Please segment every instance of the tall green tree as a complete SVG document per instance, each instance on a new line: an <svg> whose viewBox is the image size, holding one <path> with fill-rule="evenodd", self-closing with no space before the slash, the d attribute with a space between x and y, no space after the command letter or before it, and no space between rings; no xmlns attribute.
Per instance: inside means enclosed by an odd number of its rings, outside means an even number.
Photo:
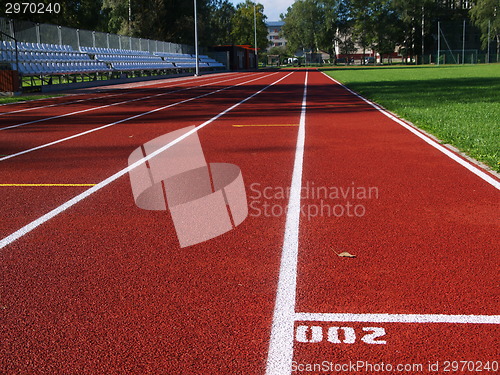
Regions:
<svg viewBox="0 0 500 375"><path fill-rule="evenodd" d="M335 47L339 41L339 33L348 25L348 18L346 2L348 0L319 0L317 6L319 7L319 11L322 18L323 26L319 34L319 41L318 45L319 49L326 51L331 55L333 55L335 51ZM344 43L344 47L346 48L348 43Z"/></svg>
<svg viewBox="0 0 500 375"><path fill-rule="evenodd" d="M346 54L348 55L354 53L356 49L352 31L353 24L353 20L350 14L350 0L337 0L335 6L335 26L334 37L333 41L336 48L340 54Z"/></svg>
<svg viewBox="0 0 500 375"><path fill-rule="evenodd" d="M380 54L383 59L383 54L389 54L395 51L397 45L400 45L403 41L403 35L404 25L400 19L397 11L394 6L393 0L381 0L375 2L374 13L373 15L375 20L375 40L374 47Z"/></svg>
<svg viewBox="0 0 500 375"><path fill-rule="evenodd" d="M102 7L103 12L107 15L107 31L111 33L119 34L124 35L131 35L131 29L128 21L129 13L129 0L104 0Z"/></svg>
<svg viewBox="0 0 500 375"><path fill-rule="evenodd" d="M488 30L490 30L490 37L496 39L497 51L497 57L500 53L500 0L476 0L476 4L471 8L470 13L472 19L476 26L478 26L481 31L482 46L486 49L488 44Z"/></svg>
<svg viewBox="0 0 500 375"><path fill-rule="evenodd" d="M58 13L50 12L37 13L24 12L5 14L6 3L29 3L29 1L0 0L0 4L1 16L17 20L24 20L39 23L46 23L76 28L103 31L107 31L107 14L102 11L103 0L74 0L58 1L62 10ZM43 3L47 5L57 3L53 0L38 0L31 3Z"/></svg>
<svg viewBox="0 0 500 375"><path fill-rule="evenodd" d="M131 7L132 19L131 32L132 36L144 38L161 40L192 45L194 44L194 6L193 1L155 0L131 0ZM209 0L197 0L198 28L200 45L206 45L208 22L210 11L210 7Z"/></svg>
<svg viewBox="0 0 500 375"><path fill-rule="evenodd" d="M373 16L373 11L371 10L374 0L351 0L349 3L349 13L352 20L352 31L355 41L363 48L363 56L367 49L373 49L375 42L375 27L376 22Z"/></svg>
<svg viewBox="0 0 500 375"><path fill-rule="evenodd" d="M194 36L194 10L192 1L186 1L176 2L168 0L132 0L132 36L171 41L177 43L186 43L193 44Z"/></svg>
<svg viewBox="0 0 500 375"><path fill-rule="evenodd" d="M229 45L234 44L232 33L232 20L236 12L235 7L227 0L211 0L210 9L209 23L207 32L210 37L208 43L210 45Z"/></svg>
<svg viewBox="0 0 500 375"><path fill-rule="evenodd" d="M281 16L285 23L282 29L283 35L287 38L289 49L293 52L304 49L316 52L324 42L324 14L321 9L319 0L296 0L288 9L286 14Z"/></svg>
<svg viewBox="0 0 500 375"><path fill-rule="evenodd" d="M393 0L393 4L396 11L402 24L401 33L402 31L402 44L404 48L405 55L412 56L417 55L421 55L423 47L425 48L425 36L432 30L434 10L436 1L434 0Z"/></svg>
<svg viewBox="0 0 500 375"><path fill-rule="evenodd" d="M61 3L63 8L64 16L63 24L62 25L76 28L102 31L106 31L107 27L106 28L105 16L102 11L103 0L67 0Z"/></svg>
<svg viewBox="0 0 500 375"><path fill-rule="evenodd" d="M353 33L357 41L364 49L373 49L381 55L393 53L397 45L403 43L403 24L400 19L397 10L394 5L393 0L351 0L351 14L353 21Z"/></svg>
<svg viewBox="0 0 500 375"><path fill-rule="evenodd" d="M257 47L262 50L266 49L269 44L267 37L267 30L265 22L266 18L263 12L265 7L261 4L256 4L250 0L246 0L245 3L241 3L237 5L236 11L232 19L232 29L231 34L233 42L240 45L250 45L254 46L255 42L254 31L254 7L255 5L255 10L257 29Z"/></svg>

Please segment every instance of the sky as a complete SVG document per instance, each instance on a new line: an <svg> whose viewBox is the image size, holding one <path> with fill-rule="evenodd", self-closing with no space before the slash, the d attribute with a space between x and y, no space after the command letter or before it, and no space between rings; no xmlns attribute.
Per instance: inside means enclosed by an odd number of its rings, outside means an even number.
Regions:
<svg viewBox="0 0 500 375"><path fill-rule="evenodd" d="M280 13L286 14L287 8L293 4L294 0L256 0L256 2L264 5L264 12L267 17L267 21L280 21ZM239 3L245 2L240 0L230 0L235 6Z"/></svg>

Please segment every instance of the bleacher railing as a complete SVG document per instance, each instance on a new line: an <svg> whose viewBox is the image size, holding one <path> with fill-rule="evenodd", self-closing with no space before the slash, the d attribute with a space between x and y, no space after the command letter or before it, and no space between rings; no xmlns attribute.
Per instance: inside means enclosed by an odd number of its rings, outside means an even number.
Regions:
<svg viewBox="0 0 500 375"><path fill-rule="evenodd" d="M83 30L48 24L43 24L20 20L14 20L3 17L0 17L0 32L11 38L13 38L20 42L69 45L76 51L83 47L111 48L129 50L145 51L153 53L158 52L190 54L194 53L194 47L187 45L120 35L95 31Z"/></svg>

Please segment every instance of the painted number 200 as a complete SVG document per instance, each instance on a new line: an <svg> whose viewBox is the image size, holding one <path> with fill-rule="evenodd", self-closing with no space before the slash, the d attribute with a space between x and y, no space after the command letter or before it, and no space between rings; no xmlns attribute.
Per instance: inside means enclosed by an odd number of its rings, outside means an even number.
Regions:
<svg viewBox="0 0 500 375"><path fill-rule="evenodd" d="M354 328L350 327L329 327L327 330L320 326L313 326L299 325L296 329L296 341L302 343L318 343L323 342L326 337L327 342L334 344L354 344L358 339ZM363 333L360 338L361 341L367 344L386 344L386 341L381 339L382 337L386 335L385 329L380 327L366 327L362 328Z"/></svg>

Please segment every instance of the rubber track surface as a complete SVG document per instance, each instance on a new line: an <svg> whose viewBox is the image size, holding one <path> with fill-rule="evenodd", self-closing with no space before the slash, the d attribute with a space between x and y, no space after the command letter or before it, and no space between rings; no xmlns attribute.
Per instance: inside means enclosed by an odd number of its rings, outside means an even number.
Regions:
<svg viewBox="0 0 500 375"><path fill-rule="evenodd" d="M129 154L147 141L176 129L200 124L282 77L287 77L199 131L207 162L234 163L241 168L250 206L248 218L234 230L209 241L180 249L169 213L141 210L134 205L129 179L124 176L0 250L0 374L265 374L285 224L287 198L278 193L290 186L304 86L304 70L220 75L75 96L0 107L0 113L42 105L63 104L0 116L0 127L157 94L165 95L0 131L0 155L12 154L167 105L259 78L247 83L0 162L0 183L97 183L126 167ZM376 188L377 197L326 197L322 205L363 205L363 216L329 215L301 216L296 312L305 313L498 315L498 190L318 72L309 70L303 186L346 188ZM320 322L296 322L295 326L352 327L360 338L365 327L385 328L384 346L363 343L294 342L294 361L300 363L342 362L359 360L394 363L424 363L449 360L498 361L498 324L431 324ZM1 187L1 239L84 191L87 187ZM321 199L305 195L302 200L305 209L321 206ZM357 258L343 258L334 254L347 251ZM119 93L112 97L89 99Z"/></svg>

